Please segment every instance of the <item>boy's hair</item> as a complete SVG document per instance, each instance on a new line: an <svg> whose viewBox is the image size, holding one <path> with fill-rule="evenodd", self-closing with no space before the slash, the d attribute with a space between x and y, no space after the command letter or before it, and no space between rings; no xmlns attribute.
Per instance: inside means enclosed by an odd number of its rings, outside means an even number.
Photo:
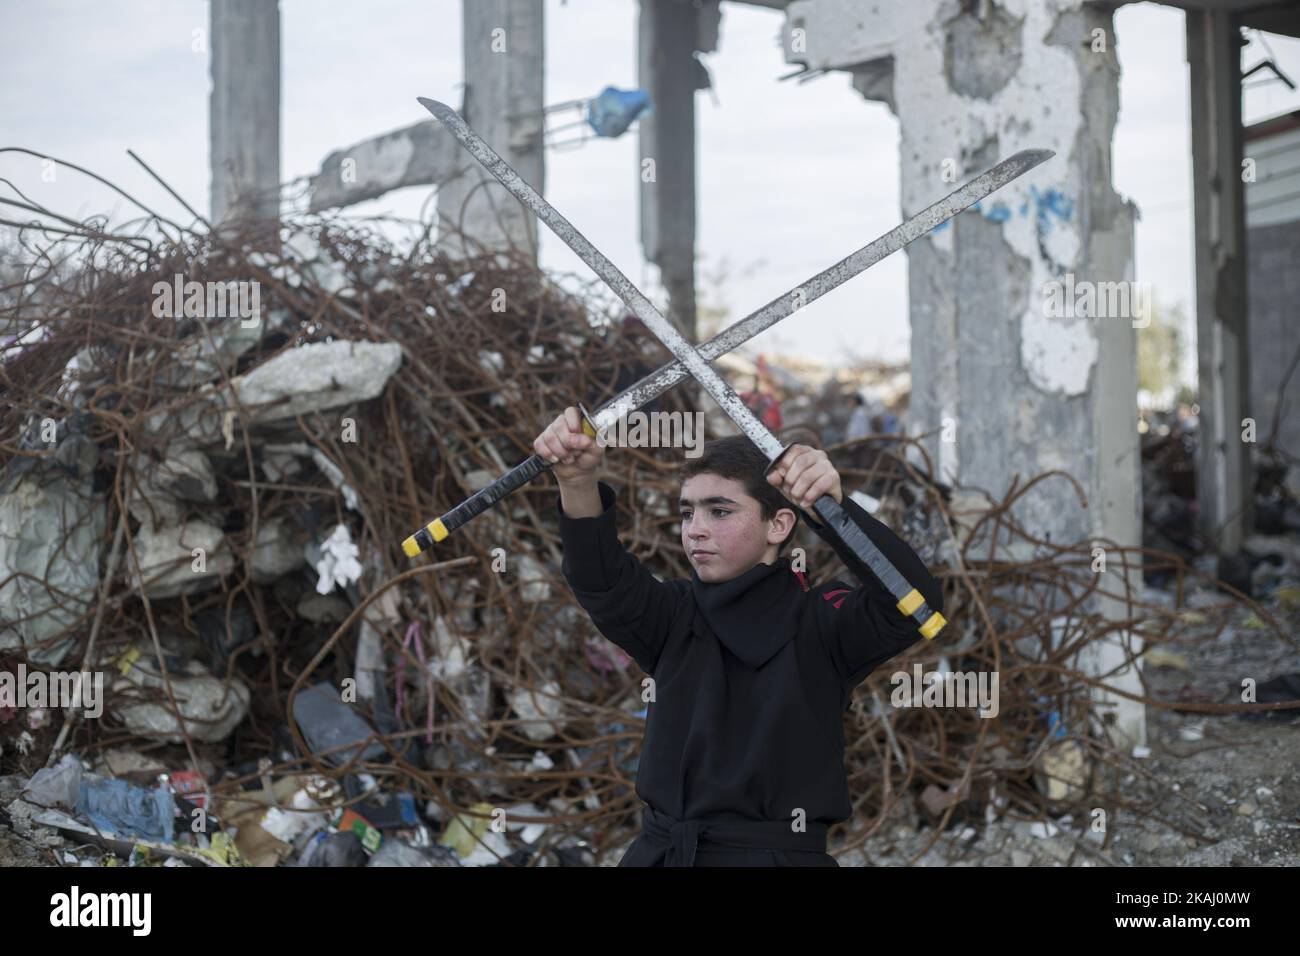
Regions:
<svg viewBox="0 0 1300 956"><path fill-rule="evenodd" d="M762 520L771 520L782 507L794 511L796 521L790 532L778 546L778 555L786 548L794 537L798 524L798 510L766 479L768 460L745 435L735 435L706 442L699 458L687 458L679 473L682 482L704 472L740 482L748 494L759 502Z"/></svg>

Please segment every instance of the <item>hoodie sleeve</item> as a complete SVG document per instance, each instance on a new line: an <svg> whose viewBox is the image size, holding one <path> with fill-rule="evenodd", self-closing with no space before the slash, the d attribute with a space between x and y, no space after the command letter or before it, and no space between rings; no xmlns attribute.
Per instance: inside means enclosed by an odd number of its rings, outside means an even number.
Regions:
<svg viewBox="0 0 1300 956"><path fill-rule="evenodd" d="M616 531L615 491L601 481L599 487L603 510L599 516L588 518L568 518L557 498L557 510L564 557L562 571L576 599L603 635L630 655L646 674L653 674L675 619L685 602L684 593L678 582L660 582L619 541Z"/></svg>
<svg viewBox="0 0 1300 956"><path fill-rule="evenodd" d="M809 523L812 530L829 543L863 583L855 588L838 581L818 587L814 596L817 608L818 630L829 654L848 691L860 683L878 666L922 639L917 623L898 609L896 600L884 585L813 516ZM845 494L842 504L848 516L863 530L906 580L919 590L930 608L943 613L943 598L941 586L914 550L886 525L869 514Z"/></svg>

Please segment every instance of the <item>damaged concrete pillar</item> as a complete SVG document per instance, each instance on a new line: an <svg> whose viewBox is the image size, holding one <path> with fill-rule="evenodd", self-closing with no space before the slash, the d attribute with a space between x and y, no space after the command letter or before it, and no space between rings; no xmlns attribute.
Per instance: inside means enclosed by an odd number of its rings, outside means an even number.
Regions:
<svg viewBox="0 0 1300 956"><path fill-rule="evenodd" d="M1242 168L1241 77L1241 37L1235 16L1227 12L1187 11L1187 53L1190 76L1195 244L1200 438L1197 463L1197 495L1202 534L1215 546L1221 560L1239 555L1245 531L1253 526L1253 482L1247 444L1242 439L1243 419L1251 416L1247 322L1244 186Z"/></svg>
<svg viewBox="0 0 1300 956"><path fill-rule="evenodd" d="M908 247L912 382L909 431L921 435L942 479L1003 496L1017 473L1022 481L1055 468L1078 481L1088 500L1082 508L1072 484L1059 478L1043 481L1016 503L1014 516L1032 536L1058 543L1140 544L1138 435L1136 428L1136 334L1149 318L1146 298L1133 283L1133 208L1112 187L1111 141L1118 110L1118 66L1111 8L1069 0L958 3L929 0L867 6L840 0L797 0L788 6L784 40L787 60L813 68L853 70L859 91L888 103L900 122L902 216L911 216L989 166L1023 148L1050 148L1057 153L1048 163ZM1140 651L1136 636L1092 642L1089 661L1076 661L1118 688L1141 693L1135 669L1109 672L1125 659L1122 641ZM1144 708L1123 697L1099 698L1117 741L1145 742ZM1124 568L1112 553L1102 586L1116 594L1125 592ZM1100 599L1089 609L1118 620L1127 617L1123 602ZM1136 567L1126 574L1129 588L1142 586ZM863 329L869 328L870 304L863 302Z"/></svg>
<svg viewBox="0 0 1300 956"><path fill-rule="evenodd" d="M696 146L695 91L711 87L709 76L694 54L716 49L721 15L718 0L640 0L638 26L638 85L649 93L653 108L639 120L641 241L646 259L660 268L660 280L668 296L668 314L689 339L696 339L695 254L696 224Z"/></svg>
<svg viewBox="0 0 1300 956"><path fill-rule="evenodd" d="M545 195L543 144L544 37L542 0L462 0L462 18L465 92L459 113L490 146L541 195ZM456 160L462 171L442 182L437 193L437 214L466 235L467 243L458 235L443 233L438 244L450 257L468 257L483 251L514 249L536 262L538 245L536 218L510 194L464 149L457 149Z"/></svg>
<svg viewBox="0 0 1300 956"><path fill-rule="evenodd" d="M212 0L210 7L211 76L210 111L210 164L211 172L210 217L215 224L253 219L260 223L259 230L274 238L278 230L280 195L280 0Z"/></svg>

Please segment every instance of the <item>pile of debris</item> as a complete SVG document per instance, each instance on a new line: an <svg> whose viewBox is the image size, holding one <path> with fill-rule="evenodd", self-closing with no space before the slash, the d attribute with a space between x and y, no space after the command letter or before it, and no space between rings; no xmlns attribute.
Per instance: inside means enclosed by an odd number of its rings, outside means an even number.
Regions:
<svg viewBox="0 0 1300 956"><path fill-rule="evenodd" d="M639 826L633 783L645 713L637 667L593 629L561 579L553 483L531 484L413 563L402 554L400 541L531 454L531 437L565 404L604 402L669 356L623 334L615 304L589 291L570 293L522 260L446 258L425 238L400 252L372 226L310 217L284 224L279 247L184 231L162 243L80 230L35 260L5 263L0 296L0 640L0 670L41 688L75 676L81 707L33 697L0 706L0 821L43 848L98 847L140 863L164 865L582 865L614 863ZM1087 548L1054 548L1030 561L1006 560L1000 543L1028 537L1010 520L1012 500L985 503L936 483L907 440L889 434L865 471L837 450L858 500L902 533L945 581L949 629L897 661L897 670L1001 669L1000 710L886 708L890 676L880 671L859 688L846 739L858 814L833 836L836 853L858 846L905 804L940 831L985 808L1040 817L1096 798L1107 768L1128 756L1111 749L1078 653L1116 625L1082 609L1062 622L1024 609L1099 590ZM609 479L627 503L620 532L626 545L661 578L687 576L674 507L679 452L629 448L607 456ZM1178 608L1147 606L1121 590L1148 649L1182 632ZM848 576L828 547L806 533L797 543L813 581ZM685 411L682 389L659 398L659 409Z"/></svg>
<svg viewBox="0 0 1300 956"><path fill-rule="evenodd" d="M401 257L377 235L314 219L288 228L276 252L200 235L143 253L102 240L55 276L11 263L4 291L1 434L7 439L0 490L0 645L7 672L72 669L108 677L100 719L65 723L51 706L0 712L0 760L26 767L68 750L94 755L111 740L170 754L160 767L131 765L131 773L168 773L172 795L188 773L212 800L209 816L236 833L239 853L264 863L226 803L253 784L265 799L306 800L301 794L401 792L420 813L399 819L417 845L432 846L430 824L452 825L458 810L510 801L556 832L538 847L555 853L630 813L630 780L578 769L618 741L622 772L631 774L636 684L625 657L597 637L557 577L553 489L538 481L442 547L440 565L410 565L400 541L529 454L531 436L565 403L606 399L646 356L603 317L594 298L569 295L531 268L494 257L452 263L427 246ZM665 574L682 570L666 495L675 463L662 457L615 456L612 479L643 506L638 552ZM327 753L332 745L370 739L357 753ZM57 803L77 810L75 785ZM372 828L391 816L369 809Z"/></svg>

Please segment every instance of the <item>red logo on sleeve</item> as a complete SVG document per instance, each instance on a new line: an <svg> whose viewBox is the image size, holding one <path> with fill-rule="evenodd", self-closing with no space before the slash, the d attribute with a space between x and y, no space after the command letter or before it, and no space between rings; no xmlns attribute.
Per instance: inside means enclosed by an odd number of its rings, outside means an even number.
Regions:
<svg viewBox="0 0 1300 956"><path fill-rule="evenodd" d="M834 608L839 609L845 599L844 595L851 593L849 588L831 590L823 594L823 599L829 602L838 597L838 600L834 600Z"/></svg>

